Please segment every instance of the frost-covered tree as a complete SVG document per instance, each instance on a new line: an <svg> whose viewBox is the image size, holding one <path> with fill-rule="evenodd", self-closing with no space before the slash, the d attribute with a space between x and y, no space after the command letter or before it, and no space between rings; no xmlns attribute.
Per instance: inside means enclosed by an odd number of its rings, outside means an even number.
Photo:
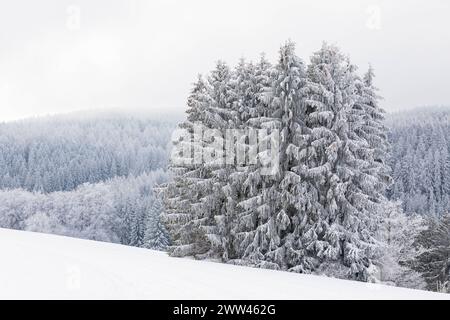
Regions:
<svg viewBox="0 0 450 320"><path fill-rule="evenodd" d="M279 163L279 169L274 174L273 186L266 195L269 218L267 222L268 231L266 235L270 237L267 259L284 269L288 269L299 265L303 249L296 238L301 232L301 213L302 200L301 179L297 169L301 160L300 152L302 145L302 134L304 129L304 88L306 81L305 68L303 63L295 52L295 46L291 41L281 48L279 61L276 67L275 77L273 85L273 96L272 101L274 113L277 121L270 125L280 130Z"/></svg>
<svg viewBox="0 0 450 320"><path fill-rule="evenodd" d="M263 55L257 64L249 63L238 66L235 72L236 85L235 96L242 115L236 126L239 131L237 135L232 137L233 156L234 170L229 176L229 180L224 189L227 196L227 211L231 210L234 217L231 228L232 238L231 258L234 263L240 263L239 259L247 255L251 255L247 249L254 238L254 230L257 222L258 200L261 180L260 169L260 161L257 149L255 145L258 138L257 131L260 127L260 120L270 113L267 102L267 97L270 86L270 65Z"/></svg>
<svg viewBox="0 0 450 320"><path fill-rule="evenodd" d="M376 214L377 205L384 199L382 193L375 187L381 183L377 176L370 174L370 168L373 163L373 147L359 134L359 130L364 130L364 111L357 106L358 96L356 85L355 67L350 63L348 58L341 54L336 47L324 44L322 48L312 56L307 72L308 76L306 106L306 125L310 130L305 154L307 158L302 171L304 178L309 180L314 189L307 192L311 197L306 215L310 220L310 225L305 233L304 242L309 255L314 256L319 264L330 264L330 273L336 264L346 267L346 276L361 280L368 280L368 269L371 265L376 247L374 235L379 218Z"/></svg>
<svg viewBox="0 0 450 320"><path fill-rule="evenodd" d="M202 133L195 132L195 123L201 123L210 117L214 120L214 114L208 114L211 99L209 95L208 83L200 76L194 85L188 100L187 120L180 124L181 133L179 137L175 137L170 168L173 175L173 180L164 187L163 192L165 207L164 219L173 242L168 251L174 256L191 256L205 253L210 247L202 228L205 223L201 200L205 191L209 190L209 186L203 182L210 172L202 166L202 154L198 155L199 149L202 153Z"/></svg>
<svg viewBox="0 0 450 320"><path fill-rule="evenodd" d="M416 244L422 251L411 263L413 269L420 273L427 282L427 289L435 291L440 291L449 293L450 273L450 215L446 214L439 219L433 218L429 219L428 228L420 233L416 240Z"/></svg>
<svg viewBox="0 0 450 320"><path fill-rule="evenodd" d="M284 236L290 223L289 214L294 215L293 200L289 184L293 181L286 174L292 165L284 160L288 158L288 150L292 144L296 133L300 128L298 121L298 115L302 106L302 99L301 90L304 83L304 67L302 62L295 54L295 46L291 41L280 48L280 56L278 64L273 69L263 56L256 65L252 81L254 85L248 90L254 98L250 104L250 117L245 124L249 130L248 137L249 141L248 152L254 156L254 162L248 161L245 167L230 176L232 180L237 180L242 186L237 220L233 222L233 229L235 236L235 246L239 258L233 263L243 263L262 267L278 269L286 269L288 262ZM250 131L254 134L252 142ZM254 147L257 140L259 148ZM275 156L274 152L280 153Z"/></svg>
<svg viewBox="0 0 450 320"><path fill-rule="evenodd" d="M222 125L215 125L211 123L205 123L205 129L210 133L203 136L203 140L206 144L204 151L204 165L212 171L208 181L212 187L209 193L203 199L206 209L205 213L212 218L207 230L207 236L211 244L211 251L208 257L228 261L233 254L231 228L231 224L235 219L235 211L231 208L235 207L235 197L226 193L226 189L229 185L229 177L235 170L237 163L226 158L231 156L226 153L226 144L227 132L239 129L242 122L240 115L246 103L244 91L246 85L236 86L236 84L245 83L250 76L245 73L251 73L251 65L246 65L241 59L240 66L234 73L222 60L218 62L215 69L210 73L208 80L210 87L211 105L212 111L219 115L222 120ZM243 80L233 81L237 74ZM238 102L238 96L242 98Z"/></svg>
<svg viewBox="0 0 450 320"><path fill-rule="evenodd" d="M232 98L231 71L225 63L219 61L205 82L201 77L195 85L188 100L188 119L179 126L185 130L181 139L176 142L174 159L178 160L171 167L175 176L173 181L167 185L164 194L166 205L166 222L173 238L173 243L170 249L172 256L191 256L227 259L228 242L224 222L227 218L224 204L225 197L222 189L226 182L227 171L224 165L223 140L225 131L230 125L229 120L233 118ZM184 155L180 160L180 153Z"/></svg>
<svg viewBox="0 0 450 320"><path fill-rule="evenodd" d="M145 234L143 240L143 247L150 249L163 251L167 248L170 243L168 234L166 229L159 216L163 213L163 207L161 201L157 198L151 205L149 209L150 212L147 216L145 223Z"/></svg>
<svg viewBox="0 0 450 320"><path fill-rule="evenodd" d="M392 183L392 179L390 175L391 169L387 164L390 147L387 135L388 130L385 124L385 111L379 105L380 96L378 96L377 89L374 84L375 73L371 65L361 81L358 77L356 81L357 97L354 108L357 110L356 113L358 126L353 128L359 136L367 142L371 155L370 163L367 169L367 174L374 176L380 181L375 186L377 191L383 194L386 190L386 186L388 186Z"/></svg>
<svg viewBox="0 0 450 320"><path fill-rule="evenodd" d="M242 135L236 139L235 152L243 154L244 158L234 158L236 164L235 171L229 175L229 182L225 188L229 203L233 204L234 216L231 229L232 239L232 263L241 264L263 265L268 267L270 263L265 257L265 247L262 228L266 228L268 209L266 198L274 184L272 177L264 173L267 155L267 148L258 148L257 144L267 145L272 138L271 131L275 127L278 120L272 105L272 77L274 70L263 54L257 64L247 64L246 70L247 80L237 92L237 101L242 102L245 117L241 117L241 125L237 127L242 130ZM241 67L236 70L236 78L240 79Z"/></svg>
<svg viewBox="0 0 450 320"><path fill-rule="evenodd" d="M412 270L411 266L411 262L420 252L414 243L418 235L426 229L425 219L418 215L407 215L403 212L400 202L387 201L381 209L380 214L382 217L381 223L377 235L377 240L381 243L380 251L375 263L379 269L378 280L384 283L391 284L402 287L421 289L425 289L425 282L421 275L417 272Z"/></svg>

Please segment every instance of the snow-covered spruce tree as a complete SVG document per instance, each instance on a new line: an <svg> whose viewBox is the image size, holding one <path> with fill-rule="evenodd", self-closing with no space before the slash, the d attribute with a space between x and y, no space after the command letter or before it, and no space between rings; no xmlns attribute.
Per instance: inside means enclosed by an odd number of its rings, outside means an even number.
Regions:
<svg viewBox="0 0 450 320"><path fill-rule="evenodd" d="M245 128L245 124L251 116L251 112L255 107L257 98L256 91L256 67L252 62L248 62L243 58L241 58L232 75L231 82L232 91L229 93L234 96L232 108L236 117L233 120L233 125L236 129Z"/></svg>
<svg viewBox="0 0 450 320"><path fill-rule="evenodd" d="M192 256L205 253L209 250L209 244L204 232L201 228L204 222L201 200L205 189L202 185L205 178L209 173L201 162L201 155L196 154L202 147L200 133L194 132L196 122L201 124L205 117L210 105L209 91L207 83L200 75L188 98L187 120L179 125L181 135L174 138L170 167L173 177L171 181L162 188L162 192L165 209L162 218L166 225L171 238L171 245L168 249L171 256ZM200 157L200 161L196 161L196 157Z"/></svg>
<svg viewBox="0 0 450 320"><path fill-rule="evenodd" d="M130 225L131 233L130 246L142 247L145 233L145 226L146 214L149 213L138 209L142 208L141 207L141 203L137 200L133 207L132 220Z"/></svg>
<svg viewBox="0 0 450 320"><path fill-rule="evenodd" d="M150 249L157 250L166 250L169 244L169 239L166 228L161 221L160 217L163 210L162 204L159 199L155 199L151 205L149 209L149 213L146 218L145 225L145 233L143 241L143 247Z"/></svg>
<svg viewBox="0 0 450 320"><path fill-rule="evenodd" d="M120 200L118 208L120 218L123 222L122 232L120 232L121 236L121 243L127 245L132 245L134 239L136 239L135 234L136 230L137 222L136 216L135 203L134 199L128 195L120 196Z"/></svg>
<svg viewBox="0 0 450 320"><path fill-rule="evenodd" d="M357 97L354 107L356 119L352 122L357 124L353 129L359 136L367 142L371 153L369 156L370 164L366 169L366 173L377 178L378 182L374 186L378 192L384 195L386 189L392 182L392 178L390 175L391 169L387 164L387 159L390 148L387 136L387 128L385 124L385 111L378 105L381 98L377 92L378 90L374 84L375 73L371 65L361 81L358 76L356 81Z"/></svg>
<svg viewBox="0 0 450 320"><path fill-rule="evenodd" d="M235 170L235 163L229 163L226 158L228 156L225 151L225 140L228 129L234 129L239 128L240 120L237 99L237 93L235 83L233 83L233 74L228 65L219 60L214 70L210 74L208 78L211 100L211 110L221 119L221 123L210 123L206 122L204 126L206 130L203 137L204 149L204 154L203 165L210 170L211 174L207 182L211 187L209 193L205 194L202 200L205 207L205 215L209 217L210 224L205 229L207 237L211 245L211 250L202 257L215 259L219 259L224 262L228 261L232 251L232 246L231 223L235 220L234 215L234 199L226 194L225 189L229 182L229 177Z"/></svg>
<svg viewBox="0 0 450 320"><path fill-rule="evenodd" d="M418 248L413 244L419 234L426 229L425 221L420 215L406 215L403 211L400 202L386 201L380 211L382 219L377 235L377 240L381 242L380 253L374 263L379 267L379 273L376 278L383 283L392 284L397 286L418 289L424 289L426 284L422 276L411 268L411 262L419 252Z"/></svg>
<svg viewBox="0 0 450 320"><path fill-rule="evenodd" d="M185 130L184 139L175 143L175 152L182 150L189 150L182 160L176 155L172 159L177 159L179 163L170 165L175 176L173 181L166 186L164 193L166 209L165 220L172 237L173 243L169 250L173 256L194 256L198 258L227 259L228 235L228 230L226 222L225 197L222 189L225 184L227 172L223 166L224 162L223 143L224 131L229 125L229 121L233 116L231 98L231 71L225 63L219 61L207 80L200 79L195 85L188 101L188 119L179 126Z"/></svg>
<svg viewBox="0 0 450 320"><path fill-rule="evenodd" d="M245 179L247 146L246 141L246 123L254 106L256 100L255 83L255 75L256 69L253 63L244 61L246 60L241 58L231 77L230 102L231 112L229 120L225 134L227 144L226 147L226 162L221 172L223 186L222 190L225 196L224 207L224 212L218 220L218 227L220 235L224 239L225 249L223 257L224 261L236 260L239 256L235 240L236 226L240 222L239 205L243 195L243 179Z"/></svg>
<svg viewBox="0 0 450 320"><path fill-rule="evenodd" d="M267 137L260 136L258 143L260 147L266 144L270 145L270 151L263 148L257 152L256 161L253 165L247 167L244 174L244 196L240 204L242 210L239 216L240 220L236 222L236 237L241 257L247 263L261 267L286 270L289 266L286 254L285 237L290 234L291 219L295 214L295 197L291 187L294 182L286 173L293 164L289 153L295 136L300 129L298 113L302 106L301 90L305 80L303 63L295 54L295 45L289 42L281 47L279 61L276 67L271 70L263 57L257 67L257 100L253 108L253 117L248 120L247 125L254 130L267 130ZM271 157L271 170L265 166L269 157Z"/></svg>
<svg viewBox="0 0 450 320"><path fill-rule="evenodd" d="M315 190L308 190L309 199L305 214L309 223L302 239L308 254L317 259L316 264L322 266L317 270L331 275L366 281L369 276L369 272L377 245L374 236L379 218L376 214L378 205L385 199L377 187L381 183L376 175L369 175L369 169L373 164L373 151L368 141L358 134L364 127L364 113L356 105L358 98L356 84L355 68L349 61L335 46L324 44L322 48L312 56L307 72L308 78L306 98L306 124L309 130L307 146L302 154L306 159L301 168L301 177L311 183Z"/></svg>
<svg viewBox="0 0 450 320"><path fill-rule="evenodd" d="M427 288L433 291L450 292L450 218L450 214L447 214L438 219L436 218L430 218L428 221L428 228L420 233L416 239L416 245L423 251L411 262L412 268L421 274L427 283Z"/></svg>
<svg viewBox="0 0 450 320"><path fill-rule="evenodd" d="M267 152L266 148L258 149L258 145L262 145L271 139L270 128L276 127L275 123L279 121L274 117L274 111L271 103L272 89L272 77L273 69L263 54L257 64L247 64L247 81L239 85L240 90L236 91L239 104L242 112L240 129L243 129L246 140L242 143L241 139L237 141L236 148L240 148L244 144L245 158L245 165L239 165L240 159L236 159L236 170L229 177L229 184L226 188L227 195L236 197L235 215L231 226L233 250L234 254L231 263L278 268L278 266L268 261L265 256L268 249L267 236L263 234L267 232L268 210L268 202L267 197L274 184L273 177L264 173L265 167L264 158ZM236 79L242 79L241 72L242 68L237 68L236 73ZM260 129L267 129L267 135L264 131Z"/></svg>
<svg viewBox="0 0 450 320"><path fill-rule="evenodd" d="M276 264L281 268L300 272L301 268L293 270L304 263L304 252L303 244L299 239L303 232L302 218L301 211L305 202L304 185L298 171L301 160L300 154L303 142L303 134L305 129L305 114L304 93L306 82L306 76L304 64L295 52L295 46L291 41L281 48L279 61L276 69L276 76L273 86L273 98L272 103L275 117L279 118L280 142L280 149L279 169L274 178L274 187L267 193L267 201L271 204L268 209L271 214L268 223L269 227L268 234L270 236L269 251L266 255L268 260Z"/></svg>

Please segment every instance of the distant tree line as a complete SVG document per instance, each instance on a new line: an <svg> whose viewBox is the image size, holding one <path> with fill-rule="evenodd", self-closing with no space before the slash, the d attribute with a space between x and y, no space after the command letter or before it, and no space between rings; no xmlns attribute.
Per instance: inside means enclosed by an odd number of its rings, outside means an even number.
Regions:
<svg viewBox="0 0 450 320"><path fill-rule="evenodd" d="M48 193L55 191L70 191L85 183L96 183L118 176L138 175L142 173L166 167L168 153L167 149L174 124L168 121L157 121L144 118L129 117L116 115L108 115L100 117L93 116L82 118L63 116L50 117L38 120L27 120L0 124L0 189L22 188L29 191L36 191Z"/></svg>

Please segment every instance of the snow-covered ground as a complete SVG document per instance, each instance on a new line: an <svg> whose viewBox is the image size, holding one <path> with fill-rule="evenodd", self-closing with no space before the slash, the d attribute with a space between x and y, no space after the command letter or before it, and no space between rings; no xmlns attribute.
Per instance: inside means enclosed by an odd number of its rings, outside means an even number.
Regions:
<svg viewBox="0 0 450 320"><path fill-rule="evenodd" d="M185 259L171 258L164 253L112 244L34 233L0 229L0 299L194 299L450 299L449 295L334 279L323 277L251 268Z"/></svg>

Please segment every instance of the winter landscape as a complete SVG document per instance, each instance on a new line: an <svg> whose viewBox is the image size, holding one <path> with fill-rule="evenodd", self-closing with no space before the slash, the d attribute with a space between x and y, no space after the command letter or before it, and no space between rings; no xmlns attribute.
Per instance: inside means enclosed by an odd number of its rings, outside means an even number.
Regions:
<svg viewBox="0 0 450 320"><path fill-rule="evenodd" d="M116 0L107 15L88 3L67 6L65 32L48 25L53 40L62 39L67 51L51 42L33 42L41 37L16 28L17 39L28 39L32 59L18 44L4 40L5 47L18 55L0 55L0 66L4 66L4 76L0 76L0 268L0 299L343 299L450 299L450 107L444 71L450 66L437 55L427 68L417 67L417 78L398 71L420 60L416 53L399 55L402 49L390 43L381 18L385 13L387 29L407 32L393 22L397 16L403 17L397 7L357 4L340 6L337 16L352 16L355 21L364 7L368 16L365 24L353 31L358 40L380 43L393 51L366 48L332 31L332 4L324 0L319 5L303 4L313 21L327 16L326 27L318 27L315 34L300 38L301 32L290 32L288 21L299 27L303 22L279 17L280 30L246 47L246 36L229 41L230 45L222 52L203 46L206 35L216 49L216 37L227 39L228 32L237 36L241 21L222 34L222 24L205 14L206 22L215 27L210 30L199 25L199 12L214 12L216 7L198 3L176 18L192 32L184 38L174 30L157 27L156 7L163 17L171 12L167 4L149 5L134 0L133 7ZM257 9L243 6L236 16L256 10L263 16L273 9L269 0ZM142 44L142 36L148 36L162 47ZM41 57L41 53L55 54L55 64ZM286 0L281 9L301 6ZM172 49L174 39L179 39L179 49ZM115 23L122 28L112 37ZM33 77L37 75L49 77L41 82ZM102 15L120 18L113 23ZM36 67L35 58L47 67ZM441 52L450 49L440 42ZM130 9L130 16L122 16L125 9ZM341 33L349 26L341 24Z"/></svg>

